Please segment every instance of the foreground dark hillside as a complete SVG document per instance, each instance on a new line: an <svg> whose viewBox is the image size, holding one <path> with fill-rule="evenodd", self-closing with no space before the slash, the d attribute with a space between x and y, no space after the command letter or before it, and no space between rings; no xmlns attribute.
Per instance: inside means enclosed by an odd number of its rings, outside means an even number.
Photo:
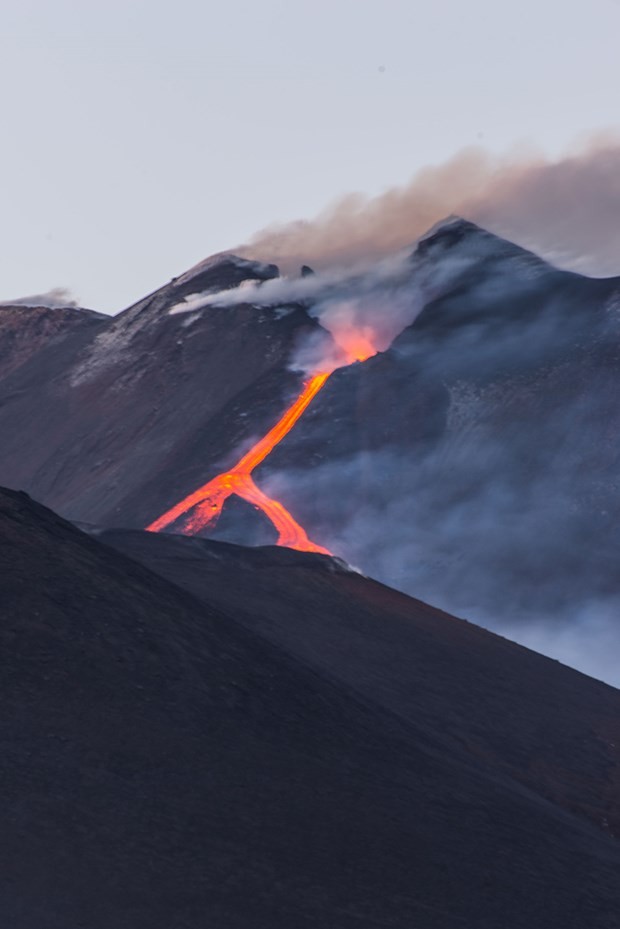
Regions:
<svg viewBox="0 0 620 929"><path fill-rule="evenodd" d="M493 661L499 659L509 680L510 713L517 713L516 680L524 675L522 713L529 717L533 656L481 632L350 576L320 557L292 561L293 582L276 562L275 581L283 584L279 610L290 604L292 622L305 590L310 612L326 611L338 649L321 633L325 651L335 653L331 667L277 643L282 617L269 590L270 558L244 566L241 554L221 548L222 573L214 587L221 606L211 606L81 532L21 494L0 492L0 633L2 640L0 781L2 785L0 900L2 923L15 929L211 927L217 929L416 927L423 929L569 927L615 928L620 907L620 849L603 825L562 797L548 799L510 775L512 739L480 754L453 738L450 706L438 699L450 677L458 677L495 707L497 732L509 724L497 699ZM370 620L411 623L411 663L415 670L415 648L433 640L434 666L440 673L443 629L446 650L441 682L421 677L417 703L437 710L415 714L380 685L386 658L378 655L378 686L343 677L335 651L346 652L338 621L352 634L352 615L341 607L354 592L361 622L350 651L363 653L367 638L378 646ZM617 692L563 669L583 709L576 722L553 708L559 757L565 766L564 741L579 751L578 740L620 710ZM224 607L222 587L265 569L266 592L255 586L254 629L232 600ZM612 771L609 745L602 746L590 771L562 768L561 780L595 780L605 794ZM518 745L530 754L535 768L539 742ZM467 662L455 662L455 645L460 636ZM480 715L480 728L488 729L491 714ZM470 704L471 715L481 711L477 696Z"/></svg>
<svg viewBox="0 0 620 929"><path fill-rule="evenodd" d="M99 534L99 538L199 597L207 605L235 615L236 619L323 674L350 687L362 697L440 739L449 752L464 753L498 767L543 796L591 820L609 834L620 838L620 691L364 577L335 561L275 547L247 548L172 535L112 530Z"/></svg>

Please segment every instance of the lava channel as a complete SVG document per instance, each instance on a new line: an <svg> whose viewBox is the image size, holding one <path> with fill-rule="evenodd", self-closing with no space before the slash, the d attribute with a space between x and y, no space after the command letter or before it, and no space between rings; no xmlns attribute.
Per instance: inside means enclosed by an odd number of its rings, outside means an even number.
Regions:
<svg viewBox="0 0 620 929"><path fill-rule="evenodd" d="M326 382L331 372L322 372L314 375L308 380L299 396L270 431L247 452L232 469L215 477L181 501L145 528L149 531L158 532L175 522L189 511L193 510L184 525L183 534L193 535L215 525L221 513L223 505L228 497L235 494L261 510L272 523L278 532L278 545L300 550L331 555L329 550L311 541L305 531L295 520L282 504L270 498L258 488L251 476L252 472L288 433Z"/></svg>

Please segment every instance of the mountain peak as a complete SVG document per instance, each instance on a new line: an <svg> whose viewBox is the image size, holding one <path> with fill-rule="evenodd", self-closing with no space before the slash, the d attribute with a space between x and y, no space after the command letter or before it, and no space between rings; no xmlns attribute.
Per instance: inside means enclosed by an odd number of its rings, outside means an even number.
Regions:
<svg viewBox="0 0 620 929"><path fill-rule="evenodd" d="M206 258L172 281L176 289L180 289L184 293L203 291L209 289L226 289L237 286L245 280L252 280L263 281L279 277L279 269L276 265L241 257L231 252L220 252Z"/></svg>
<svg viewBox="0 0 620 929"><path fill-rule="evenodd" d="M435 299L463 285L483 284L488 288L494 281L501 290L509 280L511 288L528 288L555 269L532 252L483 228L472 222L457 216L450 216L433 226L417 243L411 255L411 264L420 290L427 300Z"/></svg>
<svg viewBox="0 0 620 929"><path fill-rule="evenodd" d="M526 257L541 266L546 266L545 262L537 256L518 245L491 232L473 222L458 216L450 216L432 226L418 241L414 254L425 256L457 251L464 255L467 254L477 258L521 258Z"/></svg>

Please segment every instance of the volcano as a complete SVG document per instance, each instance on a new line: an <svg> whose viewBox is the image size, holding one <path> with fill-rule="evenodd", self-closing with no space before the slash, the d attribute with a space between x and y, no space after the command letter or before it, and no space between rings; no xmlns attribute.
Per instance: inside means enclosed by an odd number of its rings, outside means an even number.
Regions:
<svg viewBox="0 0 620 929"><path fill-rule="evenodd" d="M0 771L5 802L1 823L0 913L11 929L175 927L236 929L325 928L616 929L620 907L620 691L455 616L455 612L522 638L540 628L599 642L595 671L612 679L618 669L601 663L617 641L618 459L617 385L620 279L596 280L556 270L532 254L461 219L449 219L386 266L282 279L276 266L224 253L207 259L112 318L74 307L0 307L0 484L0 624L3 660ZM357 345L339 343L332 308ZM401 328L384 338L397 303ZM367 315L352 325L356 305Z"/></svg>
<svg viewBox="0 0 620 929"><path fill-rule="evenodd" d="M541 631L568 644L573 629L602 644L597 655L567 644L560 656L612 681L619 681L611 656L618 643L616 558L620 520L617 386L620 279L595 279L557 270L529 252L461 219L452 219L431 230L407 255L414 318L385 350L364 362L335 370L295 424L243 479L250 502L234 495L216 500L217 523L204 508L195 530L216 539L245 544L294 543L304 537L382 581L477 622L538 644ZM290 369L300 347L324 333L310 299L267 305L248 302L259 285L278 281L277 267L223 253L196 266L111 319L68 311L54 318L54 330L0 368L0 483L24 489L71 520L107 527L149 527L218 476L226 476L273 429L304 391L309 372ZM10 346L31 309L0 309L0 337ZM256 501L274 500L291 519L287 536ZM239 296L225 306L204 305L204 295L228 291ZM390 304L388 287L375 291L378 315ZM182 303L188 312L170 315Z"/></svg>

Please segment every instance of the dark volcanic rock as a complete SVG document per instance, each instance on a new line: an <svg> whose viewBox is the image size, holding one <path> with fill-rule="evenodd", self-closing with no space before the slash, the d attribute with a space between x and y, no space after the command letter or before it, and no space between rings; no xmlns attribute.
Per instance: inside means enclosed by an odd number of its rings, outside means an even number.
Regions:
<svg viewBox="0 0 620 929"><path fill-rule="evenodd" d="M66 307L55 307L14 305L0 304L0 380L27 362L52 342L61 342L77 331L88 332L91 336L97 332L97 328L109 322L109 318L89 310Z"/></svg>
<svg viewBox="0 0 620 929"><path fill-rule="evenodd" d="M243 280L264 280L277 275L277 268L224 255L206 261L114 318L108 318L75 337L38 344L29 361L2 382L0 389L0 430L5 438L0 449L0 470L4 484L27 490L73 519L142 527L199 484L251 438L268 428L300 388L302 376L288 371L288 364L297 342L318 325L298 306L285 315L247 305L195 313L168 314L190 294L236 286ZM6 347L8 363L13 356L11 346Z"/></svg>
<svg viewBox="0 0 620 929"><path fill-rule="evenodd" d="M211 606L84 534L20 494L0 492L0 629L3 665L0 770L2 793L0 904L4 924L15 929L214 927L241 929L393 927L433 929L615 928L620 907L619 845L581 809L572 810L565 794L545 799L532 786L515 782L510 739L501 753L499 734L509 721L495 689L494 661L502 663L510 692L522 674L525 681L521 705L513 692L509 710L527 719L541 710L528 688L543 660L473 628L433 612L351 574L327 558L258 552L253 568L242 564L249 556L221 545L221 574L211 571L218 601L230 577L241 588L251 571L267 573L254 583L254 630L248 630L249 608ZM351 645L357 672L364 675L363 644L375 650L384 619L391 625L384 648L391 650L396 624L411 625L410 658L422 646L441 680L421 676L415 711L392 712L383 676L387 657L380 656L380 680L343 682L342 667L346 660L337 621L350 625L359 612L359 627ZM551 706L560 759L564 759L563 741L577 745L587 718L594 732L610 711L618 720L617 692L561 668L555 677L585 707L576 722ZM456 741L450 707L438 698L449 678L459 678L488 702L478 726L498 734L491 752ZM312 635L306 639L304 661L278 643L288 596L292 619L305 589L312 608L331 616L332 640L322 637L328 659L310 657ZM511 747L530 754L530 766L549 778L535 741ZM601 743L588 774L605 793ZM273 594L266 590L274 578L284 585L272 623ZM204 565L206 548L191 540L181 545ZM579 761L556 780L585 777ZM455 664L452 656L459 640L468 659ZM175 540L147 539L147 544L175 546ZM440 629L445 633L447 649L442 667ZM468 703L472 715L482 706L476 697Z"/></svg>
<svg viewBox="0 0 620 929"><path fill-rule="evenodd" d="M107 530L97 537L217 608L234 614L241 622L330 677L340 681L407 722L441 735L450 753L465 751L496 765L538 793L586 817L620 838L620 692L552 661L364 577L336 559L274 547L248 548L173 535Z"/></svg>

